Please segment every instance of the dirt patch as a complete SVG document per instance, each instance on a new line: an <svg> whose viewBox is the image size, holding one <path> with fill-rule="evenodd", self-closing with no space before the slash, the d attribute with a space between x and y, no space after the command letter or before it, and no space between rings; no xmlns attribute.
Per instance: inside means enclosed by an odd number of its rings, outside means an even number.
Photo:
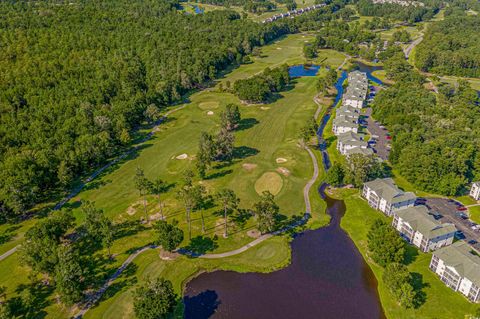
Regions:
<svg viewBox="0 0 480 319"><path fill-rule="evenodd" d="M180 255L180 254L175 252L171 252L165 251L162 249L159 254L160 259L165 260L173 260L179 257Z"/></svg>
<svg viewBox="0 0 480 319"><path fill-rule="evenodd" d="M185 153L177 156L176 155L176 159L181 160L187 159L188 157L189 156Z"/></svg>
<svg viewBox="0 0 480 319"><path fill-rule="evenodd" d="M265 172L255 183L255 189L258 194L262 194L264 191L268 191L274 195L277 195L281 190L283 186L283 180L281 176L277 173L275 172Z"/></svg>
<svg viewBox="0 0 480 319"><path fill-rule="evenodd" d="M276 163L280 164L282 163L286 163L288 160L284 158L280 158L282 157L276 159Z"/></svg>
<svg viewBox="0 0 480 319"><path fill-rule="evenodd" d="M257 166L257 164L249 163L245 163L243 164L242 165L242 166L245 170L250 171L254 170Z"/></svg>
<svg viewBox="0 0 480 319"><path fill-rule="evenodd" d="M131 216L135 215L140 207L142 207L143 210L143 200L139 200L128 207L126 213ZM148 205L148 201L146 201L146 205Z"/></svg>
<svg viewBox="0 0 480 319"><path fill-rule="evenodd" d="M209 111L208 110L207 115L212 116L210 115L214 115L214 112L213 111Z"/></svg>
<svg viewBox="0 0 480 319"><path fill-rule="evenodd" d="M289 176L291 173L287 168L283 167L279 167L278 169L277 167L277 172L278 172L283 175L285 176Z"/></svg>
<svg viewBox="0 0 480 319"><path fill-rule="evenodd" d="M250 230L248 231L247 232L247 236L251 237L252 238L259 238L261 235L260 231L256 230Z"/></svg>

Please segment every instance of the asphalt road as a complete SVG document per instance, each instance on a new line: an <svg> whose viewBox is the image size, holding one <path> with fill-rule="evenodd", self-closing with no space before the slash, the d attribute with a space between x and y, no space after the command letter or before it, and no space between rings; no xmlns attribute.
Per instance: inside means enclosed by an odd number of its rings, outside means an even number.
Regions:
<svg viewBox="0 0 480 319"><path fill-rule="evenodd" d="M371 116L372 110L370 107L366 109L364 116L367 116L366 123L367 129L371 136L377 135L379 137L374 139L376 139L376 144L371 144L371 146L375 152L377 156L384 160L388 160L389 155L390 151L386 146L391 142L387 138L388 131L380 127L381 124L375 122Z"/></svg>
<svg viewBox="0 0 480 319"><path fill-rule="evenodd" d="M430 208L432 212L436 212L441 215L438 220L443 223L451 223L455 225L457 229L461 231L465 237L463 240L467 242L474 240L478 243L474 244L469 244L477 250L480 251L480 231L476 231L472 230L470 225L471 221L468 219L465 220L459 217L457 214L462 213L466 213L466 211L460 211L457 209L461 204L453 200L448 199L444 198L426 198L425 204Z"/></svg>

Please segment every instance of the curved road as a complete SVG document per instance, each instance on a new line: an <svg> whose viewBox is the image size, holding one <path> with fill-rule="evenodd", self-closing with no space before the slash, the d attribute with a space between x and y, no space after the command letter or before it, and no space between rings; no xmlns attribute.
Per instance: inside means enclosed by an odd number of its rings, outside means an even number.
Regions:
<svg viewBox="0 0 480 319"><path fill-rule="evenodd" d="M408 61L410 55L412 51L415 47L416 46L423 40L423 33L421 36L416 39L404 50L405 57Z"/></svg>

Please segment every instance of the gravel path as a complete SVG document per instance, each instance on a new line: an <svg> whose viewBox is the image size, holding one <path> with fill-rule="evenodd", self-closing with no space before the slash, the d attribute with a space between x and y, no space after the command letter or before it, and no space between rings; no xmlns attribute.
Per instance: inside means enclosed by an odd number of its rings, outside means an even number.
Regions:
<svg viewBox="0 0 480 319"><path fill-rule="evenodd" d="M4 253L5 254L0 255L0 261L4 260L5 259L14 253L19 249L20 245L18 245L13 248Z"/></svg>

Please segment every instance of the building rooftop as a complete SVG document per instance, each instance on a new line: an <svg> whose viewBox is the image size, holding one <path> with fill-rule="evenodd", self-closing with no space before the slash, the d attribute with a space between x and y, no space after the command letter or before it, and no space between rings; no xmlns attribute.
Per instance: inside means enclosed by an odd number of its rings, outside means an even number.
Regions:
<svg viewBox="0 0 480 319"><path fill-rule="evenodd" d="M473 253L472 249L469 245L462 241L457 241L451 245L440 249L434 252L435 256L444 261L447 266L452 267L463 277L467 278L478 286L480 286L480 258L477 254Z"/></svg>
<svg viewBox="0 0 480 319"><path fill-rule="evenodd" d="M354 122L356 121L351 120L347 120L343 118L335 118L333 121L333 125L336 127L345 127L354 128L358 128L358 124Z"/></svg>
<svg viewBox="0 0 480 319"><path fill-rule="evenodd" d="M415 231L422 233L425 237L430 239L444 235L456 232L457 230L453 224L447 223L442 224L434 219L433 216L429 215L429 209L425 206L414 206L416 207L407 208L396 212L395 214L399 216L403 220L409 224Z"/></svg>
<svg viewBox="0 0 480 319"><path fill-rule="evenodd" d="M367 182L364 184L375 192L379 196L383 198L392 204L409 200L412 200L416 198L415 194L411 192L405 192L399 189L391 178L385 178L383 179L376 179L372 181Z"/></svg>
<svg viewBox="0 0 480 319"><path fill-rule="evenodd" d="M368 148L354 147L356 148L349 149L345 151L347 157L348 156L355 154L360 154L365 156L369 156L374 154L372 149Z"/></svg>

